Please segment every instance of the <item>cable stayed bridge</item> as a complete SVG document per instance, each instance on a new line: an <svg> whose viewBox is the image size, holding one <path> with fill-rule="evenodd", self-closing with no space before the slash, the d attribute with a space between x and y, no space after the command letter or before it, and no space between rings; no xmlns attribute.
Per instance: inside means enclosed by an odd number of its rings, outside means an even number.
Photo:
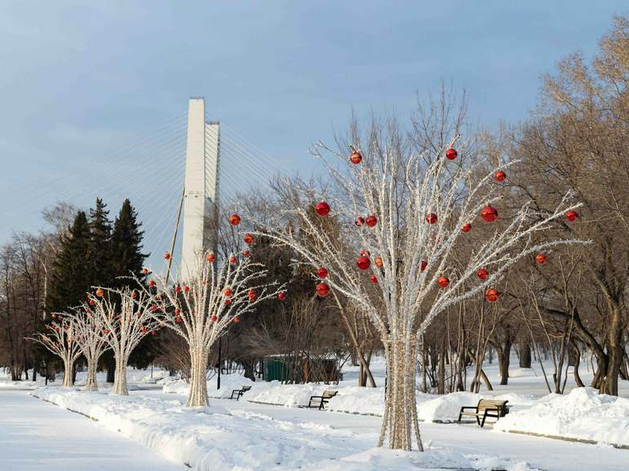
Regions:
<svg viewBox="0 0 629 471"><path fill-rule="evenodd" d="M201 216L200 210L207 215L211 204L216 203L225 208L235 205L238 195L253 189L264 189L275 176L288 174L289 170L277 159L273 159L230 126L216 120L206 109L203 98L192 98L185 113L162 122L131 144L70 169L62 175L32 183L21 204L34 209L25 211L29 217L37 218L45 206L49 207L58 202L66 202L86 210L93 206L97 197L104 199L113 221L124 199L128 198L136 209L144 232L143 251L151 254L148 264L158 271L166 270L167 264L162 255L170 250L175 226L180 216L176 247L172 255L177 265L182 261L182 243L190 258L190 253L209 243L207 231L195 232L193 218ZM1 230L3 239L7 241L11 230L20 230L12 226L9 216ZM191 203L206 198L211 200L202 205ZM204 194L199 194L200 188L204 188Z"/></svg>

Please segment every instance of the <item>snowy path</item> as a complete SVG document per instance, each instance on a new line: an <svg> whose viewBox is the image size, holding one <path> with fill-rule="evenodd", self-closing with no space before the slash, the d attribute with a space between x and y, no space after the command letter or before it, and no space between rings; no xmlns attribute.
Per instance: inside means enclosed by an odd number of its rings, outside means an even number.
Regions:
<svg viewBox="0 0 629 471"><path fill-rule="evenodd" d="M0 471L86 471L111 471L115 470L134 471L178 471L186 468L165 461L155 456L145 448L125 438L121 435L107 430L86 418L29 396L27 391L14 389L0 389Z"/></svg>
<svg viewBox="0 0 629 471"><path fill-rule="evenodd" d="M629 471L629 451L616 449L609 446L592 445L512 434L494 432L471 425L438 424L422 423L421 430L423 439L438 448L444 447L451 448L466 454L480 454L505 457L524 461L545 471ZM331 426L337 430L345 430L369 437L375 445L381 419L376 417L293 408L217 399L210 399L210 406L215 405L234 411L244 411L272 417L274 420L298 423L312 423ZM178 398L183 401L185 397L153 391L139 391L132 394L145 395L170 400Z"/></svg>

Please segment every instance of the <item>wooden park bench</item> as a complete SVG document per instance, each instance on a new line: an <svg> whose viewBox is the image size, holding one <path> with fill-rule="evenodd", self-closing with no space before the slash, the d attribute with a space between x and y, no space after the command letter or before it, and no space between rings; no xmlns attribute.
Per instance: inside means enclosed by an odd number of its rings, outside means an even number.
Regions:
<svg viewBox="0 0 629 471"><path fill-rule="evenodd" d="M459 424L463 416L473 416L481 427L483 428L487 417L495 418L497 421L500 417L504 417L508 413L507 400L480 399L476 406L465 406L461 408L458 420Z"/></svg>
<svg viewBox="0 0 629 471"><path fill-rule="evenodd" d="M238 401L239 399L243 394L251 389L251 386L242 386L241 389L237 389L233 390L231 395L230 399L234 399L234 395L236 395L235 399Z"/></svg>
<svg viewBox="0 0 629 471"><path fill-rule="evenodd" d="M330 399L336 395L339 392L335 390L325 390L322 395L318 396L311 396L309 403L308 408L316 407L320 410L324 409L324 405L329 402ZM313 401L316 403L313 405ZM318 403L315 401L319 401Z"/></svg>

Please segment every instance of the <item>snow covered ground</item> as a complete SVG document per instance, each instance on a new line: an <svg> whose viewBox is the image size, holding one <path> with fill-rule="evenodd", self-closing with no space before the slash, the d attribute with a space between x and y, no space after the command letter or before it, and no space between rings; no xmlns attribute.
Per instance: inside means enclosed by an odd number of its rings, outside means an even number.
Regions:
<svg viewBox="0 0 629 471"><path fill-rule="evenodd" d="M612 471L629 469L629 450L615 449L604 444L628 445L629 436L629 384L621 381L621 398L600 396L593 390L575 387L570 378L565 396L549 395L538 370L512 368L508 386L498 386L497 365L486 365L486 371L497 390L490 393L484 390L478 395L465 392L441 396L420 393L418 402L422 433L429 450L427 454L393 452L374 448L379 431L383 402L384 366L377 360L373 369L380 388L372 389L355 387L356 371L352 366L344 369L345 380L338 385L285 385L248 380L239 375L222 376L222 389L216 390L216 377L209 381L210 407L187 409L183 407L188 384L169 377L166 372L156 369L151 372L129 369L132 396L125 398L110 395L103 375L98 375L103 391L94 393L58 388L59 381L51 387L30 392L60 405L98 419L97 423L42 401L35 416L24 421L35 424L42 418L44 431L21 432L18 410L37 400L25 397L30 391L14 389L42 387L42 382L12 382L0 379L0 400L7 395L17 395L12 409L13 419L1 425L0 451L13 458L11 470L35 469L50 470L73 469L74 464L47 467L21 461L12 455L13 446L1 448L6 443L35 440L56 453L54 442L65 436L65 430L57 437L45 430L50 415L70 417L75 431L88 426L83 447L91 440L108 440L113 434L146 457L158 455L172 463L169 468L154 466L150 469L185 469L246 471L269 470L324 470L360 471L421 469L486 469L566 471L579 470ZM475 404L479 398L489 396L507 399L512 407L510 414L492 427L481 429L474 424L452 424L461 406ZM298 408L306 403L311 395L320 393L327 388L339 389L339 394L330 402L328 412ZM596 441L597 445L570 442L504 432L513 431ZM227 400L232 390L249 384L253 387L239 402ZM86 469L145 469L131 460L128 466L81 468ZM111 463L126 459L123 453L113 457ZM584 368L581 374L587 383L590 373ZM84 374L78 373L79 384ZM0 470L5 471L0 457Z"/></svg>

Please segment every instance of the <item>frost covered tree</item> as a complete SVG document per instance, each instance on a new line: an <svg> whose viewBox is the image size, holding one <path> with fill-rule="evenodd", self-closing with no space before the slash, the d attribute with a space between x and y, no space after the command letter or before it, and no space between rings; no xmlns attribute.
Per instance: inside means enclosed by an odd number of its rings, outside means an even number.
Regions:
<svg viewBox="0 0 629 471"><path fill-rule="evenodd" d="M510 164L491 165L486 160L473 158L464 144L458 152L453 148L457 137L444 147L417 149L394 122L382 127L373 127L365 138L354 130L348 155L320 144L313 147L313 155L324 160L332 182L323 194L300 182L283 185L292 191L295 204L278 213L271 223L252 222L265 230L253 233L289 246L300 255L296 263L309 265L317 282L316 291L322 297L332 290L341 294L367 317L377 330L384 346L387 364L387 382L384 415L378 446L388 442L389 448L411 450L414 434L419 449L423 450L416 410L416 363L422 335L435 319L449 307L477 295L493 303L499 299L498 283L508 268L525 257L534 258L556 245L571 242L566 240L544 240L544 232L578 206L571 204L567 194L553 211L540 213L530 206L504 208L500 206L500 188ZM483 237L478 245L460 251L469 230L480 231ZM340 227L336 237L330 237L332 225Z"/></svg>
<svg viewBox="0 0 629 471"><path fill-rule="evenodd" d="M172 330L184 339L188 346L191 360L190 390L187 401L187 407L208 406L207 384L206 380L208 357L210 350L215 343L227 330L231 324L240 322L242 316L253 311L258 304L281 293L283 288L276 283L267 281L267 271L261 264L252 262L248 256L249 252L245 249L238 258L234 253L225 260L219 260L211 253L207 253L200 259L197 267L175 280L174 285L170 285L164 277L156 276L144 290L144 295L150 297L152 303L157 306L152 315L156 322Z"/></svg>
<svg viewBox="0 0 629 471"><path fill-rule="evenodd" d="M99 315L92 311L91 307L95 302L90 295L89 303L84 303L81 307L76 309L73 313L67 315L72 321L75 328L76 336L76 341L87 362L88 371L85 386L85 391L98 391L97 374L98 362L104 352L111 348L106 339L107 326L103 318Z"/></svg>
<svg viewBox="0 0 629 471"><path fill-rule="evenodd" d="M94 296L89 297L94 302L90 309L99 318L98 323L102 328L101 332L106 343L113 351L116 365L116 371L112 393L122 395L128 395L128 390L126 372L130 355L144 337L150 334L154 335L161 325L153 315L158 308L152 301L152 296L142 289L134 290L128 287L118 289L108 288L97 288Z"/></svg>
<svg viewBox="0 0 629 471"><path fill-rule="evenodd" d="M37 332L33 337L26 339L34 341L42 345L52 353L60 357L64 364L64 376L63 387L71 387L73 383L74 364L81 354L81 350L77 338L78 332L73 318L60 314L53 314L53 321L47 325L44 332Z"/></svg>

